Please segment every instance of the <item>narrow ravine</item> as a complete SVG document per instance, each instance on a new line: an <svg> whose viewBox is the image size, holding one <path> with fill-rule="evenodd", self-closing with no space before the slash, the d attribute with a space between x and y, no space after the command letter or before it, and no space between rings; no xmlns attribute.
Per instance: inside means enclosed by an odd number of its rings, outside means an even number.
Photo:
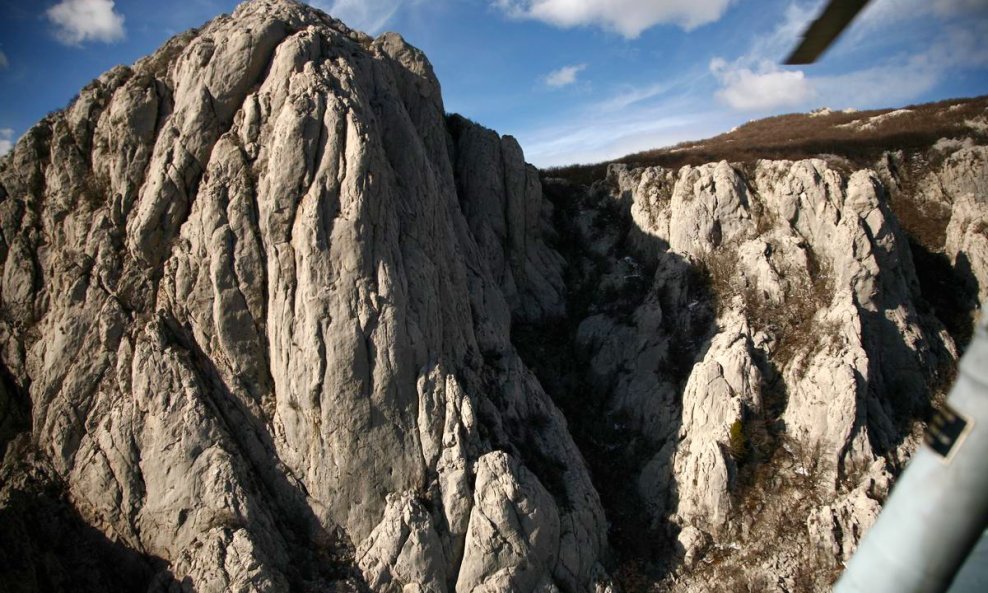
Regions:
<svg viewBox="0 0 988 593"><path fill-rule="evenodd" d="M693 365L701 356L714 329L708 272L690 265L653 242L645 241L632 220L629 202L615 198L614 189L605 182L588 187L549 178L542 183L545 196L554 205L552 246L565 258L566 317L537 324L516 323L512 328L512 342L549 395L566 416L571 434L585 459L607 515L612 553L609 570L625 592L644 591L676 567L675 527L670 523L650 524L648 502L641 496L637 479L645 465L668 444L648 438L614 399L613 382L594 374L591 351L580 340L580 325L590 317L602 316L633 329L633 316L648 298L663 298L654 285L658 259L676 260L687 286L694 294L691 300L706 307L680 328L670 322L669 329L676 334L664 371L681 393ZM668 414L672 419L680 416L679 402L673 402ZM679 426L671 426L666 433L674 437Z"/></svg>

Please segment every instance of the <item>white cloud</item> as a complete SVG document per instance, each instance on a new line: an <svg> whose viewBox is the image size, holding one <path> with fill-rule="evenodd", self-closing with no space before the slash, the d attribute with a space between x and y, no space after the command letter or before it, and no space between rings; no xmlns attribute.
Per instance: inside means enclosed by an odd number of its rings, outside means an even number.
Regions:
<svg viewBox="0 0 988 593"><path fill-rule="evenodd" d="M4 52L0 49L0 71L9 67L9 61L7 57Z"/></svg>
<svg viewBox="0 0 988 593"><path fill-rule="evenodd" d="M947 27L943 35L922 52L913 55L897 56L878 65L833 76L813 77L811 81L819 97L829 105L839 107L863 107L896 106L916 99L959 70L988 67L988 50L983 41L988 35L988 23L983 22L961 27Z"/></svg>
<svg viewBox="0 0 988 593"><path fill-rule="evenodd" d="M933 15L939 17L950 17L983 13L988 13L988 3L982 0L874 0L863 10L859 20L865 28L885 26L889 24Z"/></svg>
<svg viewBox="0 0 988 593"><path fill-rule="evenodd" d="M408 0L316 0L308 3L325 11L334 17L341 20L349 27L372 34L376 34L383 30L399 9ZM418 0L410 0L414 3Z"/></svg>
<svg viewBox="0 0 988 593"><path fill-rule="evenodd" d="M493 0L492 4L512 17L537 20L559 27L593 26L618 33L629 39L637 38L643 31L660 24L675 24L688 31L718 20L733 0L693 0L686 2L679 0Z"/></svg>
<svg viewBox="0 0 988 593"><path fill-rule="evenodd" d="M559 88L573 84L577 81L577 77L580 72L586 69L586 64L573 65L565 66L551 72L542 79L548 87Z"/></svg>
<svg viewBox="0 0 988 593"><path fill-rule="evenodd" d="M67 45L78 45L87 41L115 42L125 38L124 17L115 11L115 2L111 0L64 0L46 11L47 18L56 27L55 36L61 42Z"/></svg>
<svg viewBox="0 0 988 593"><path fill-rule="evenodd" d="M8 128L0 129L0 158L12 150L14 143L14 130Z"/></svg>
<svg viewBox="0 0 988 593"><path fill-rule="evenodd" d="M721 89L716 92L716 98L736 110L755 111L802 105L814 96L814 92L810 82L802 71L783 70L770 61L761 61L754 70L737 62L730 64L718 57L710 62L710 70L722 85Z"/></svg>
<svg viewBox="0 0 988 593"><path fill-rule="evenodd" d="M801 70L782 69L775 63L796 45L800 33L822 8L822 0L790 4L781 22L770 34L759 37L745 54L730 62L718 57L710 62L710 71L721 85L714 96L733 109L744 111L764 111L778 108L826 105L833 108L895 106L920 98L958 70L988 67L988 48L983 41L988 35L988 20L968 17L977 12L987 12L985 0L877 0L869 5L853 33L840 49L843 57L857 56L866 66L827 76L813 75L811 67ZM944 23L923 51L906 54L895 54L880 61L868 57L873 42L896 34L906 21L936 18Z"/></svg>

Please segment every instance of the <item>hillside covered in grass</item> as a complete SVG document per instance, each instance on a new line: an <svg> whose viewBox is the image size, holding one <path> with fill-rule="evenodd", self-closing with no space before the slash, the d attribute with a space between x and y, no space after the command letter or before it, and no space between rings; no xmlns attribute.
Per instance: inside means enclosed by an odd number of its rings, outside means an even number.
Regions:
<svg viewBox="0 0 988 593"><path fill-rule="evenodd" d="M809 113L789 114L751 121L728 132L708 139L684 142L671 147L654 149L595 164L579 164L545 169L543 174L587 185L606 176L607 165L622 162L630 167L659 166L671 168L726 160L730 162L751 162L759 159L790 160L827 156L836 161L845 161L848 168L870 167L888 151L918 152L932 148L943 138L971 137L975 140L988 138L988 95L975 98L955 99L895 109L833 111L825 108Z"/></svg>

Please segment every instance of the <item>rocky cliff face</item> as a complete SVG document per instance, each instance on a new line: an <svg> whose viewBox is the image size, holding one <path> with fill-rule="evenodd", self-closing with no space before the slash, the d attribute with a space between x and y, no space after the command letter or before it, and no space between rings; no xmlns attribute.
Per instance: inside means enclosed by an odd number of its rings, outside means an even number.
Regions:
<svg viewBox="0 0 988 593"><path fill-rule="evenodd" d="M878 513L894 476L913 450L924 419L950 386L958 353L969 336L971 312L984 297L988 162L983 146L945 140L932 154L890 155L873 170L851 170L823 159L687 166L677 170L611 164L606 180L582 189L561 180L547 180L547 189L566 218L559 223L576 238L560 245L572 267L566 274L574 294L593 284L602 288L594 300L571 299L569 334L562 338L589 370L568 370L593 385L594 417L570 415L595 477L617 458L624 460L619 472L636 485L613 497L602 491L608 516L618 524L611 540L624 563L618 579L631 590L658 579L661 591L826 591ZM554 399L567 385L557 369L535 368ZM923 243L900 223L897 213L937 231ZM523 347L530 360L549 359L543 350ZM641 525L641 515L651 516L651 531ZM950 310L937 308L950 291ZM608 443L596 441L613 427ZM939 316L954 323L950 333Z"/></svg>
<svg viewBox="0 0 988 593"><path fill-rule="evenodd" d="M70 107L43 120L0 164L4 450L3 506L35 497L42 486L112 543L135 551L146 589L165 590L171 581L199 592L373 589L377 591L589 591L604 587L605 520L598 498L564 420L509 342L511 318L534 320L562 313L561 260L541 239L548 212L536 171L525 163L518 143L460 119L447 125L438 83L425 56L392 33L373 40L304 5L288 1L255 0L164 47L132 68L116 68L88 86ZM6 582L40 582L47 563L25 554ZM31 531L17 516L7 516L4 529Z"/></svg>
<svg viewBox="0 0 988 593"><path fill-rule="evenodd" d="M373 39L291 0L252 0L132 66L113 69L86 88L72 105L37 124L0 163L0 534L0 582L11 591L309 591L601 593L658 586L676 590L822 590L874 518L896 470L914 445L915 427L950 380L965 316L988 288L987 155L982 145L946 142L938 166L913 172L908 155L891 155L873 171L843 171L822 160L713 164L679 169L612 167L606 182L587 189L541 178L514 141L444 111L438 83L425 56L392 33ZM961 309L946 332L896 204L935 211L943 269L965 281Z"/></svg>

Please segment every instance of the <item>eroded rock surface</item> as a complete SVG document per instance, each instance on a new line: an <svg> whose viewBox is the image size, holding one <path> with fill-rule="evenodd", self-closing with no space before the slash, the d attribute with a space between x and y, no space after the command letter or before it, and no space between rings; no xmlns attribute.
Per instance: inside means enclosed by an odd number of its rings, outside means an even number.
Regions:
<svg viewBox="0 0 988 593"><path fill-rule="evenodd" d="M82 518L114 542L154 559L150 589L183 582L196 591L378 590L383 591L588 591L609 581L599 563L605 555L606 526L599 500L563 419L510 345L511 319L542 320L563 314L561 258L542 241L549 205L517 142L462 119L446 120L439 85L425 56L392 33L373 39L303 4L285 0L251 0L130 67L115 68L87 87L71 106L34 126L0 164L3 383L0 417L4 448L17 432ZM495 533L512 548L491 552Z"/></svg>
<svg viewBox="0 0 988 593"><path fill-rule="evenodd" d="M986 178L981 147L958 141L937 172L941 193L934 198L908 195L873 170L845 171L823 160L716 163L673 170L610 165L606 180L587 190L550 180L556 207L568 205L566 229L579 237L564 244L572 289L596 282L602 287L599 300L580 310L584 319L570 319L576 355L586 358L585 378L596 386L590 395L604 421L577 417L576 435L589 429L594 435L581 441L597 474L615 459L632 458L621 471L637 480L637 488L616 500L605 495L609 517L621 524L613 543L627 563L617 574L625 585L642 581L636 558L651 558L652 575L669 591L728 591L741 585L767 591L826 591L879 511L894 474L916 444L916 430L948 386L959 348L929 304L912 255L918 248L892 211L893 200L939 200L952 215L939 247L957 270L969 264L972 293L983 287L984 200L973 197ZM612 424L621 437L598 443ZM643 512L651 517L651 531L636 523ZM551 371L541 371L547 385L559 384Z"/></svg>

